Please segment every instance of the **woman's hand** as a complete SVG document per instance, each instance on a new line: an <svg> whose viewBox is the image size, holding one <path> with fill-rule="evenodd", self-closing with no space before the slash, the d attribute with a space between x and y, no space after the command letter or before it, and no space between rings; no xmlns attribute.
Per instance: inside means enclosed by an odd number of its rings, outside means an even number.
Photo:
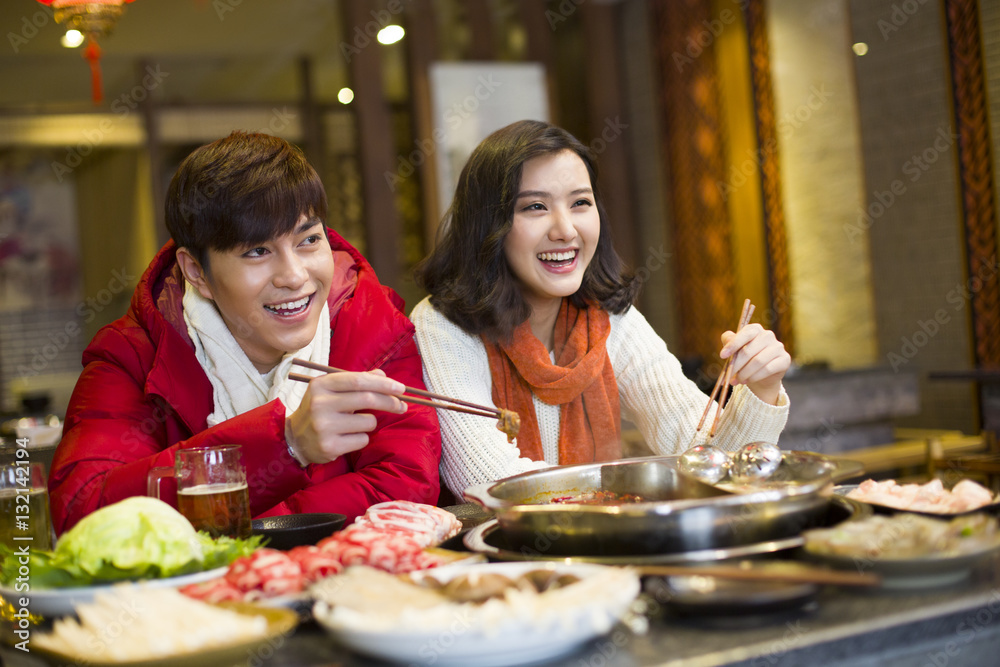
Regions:
<svg viewBox="0 0 1000 667"><path fill-rule="evenodd" d="M744 327L737 333L726 331L722 336L723 347L720 353L721 358L726 359L733 355L733 367L730 383L734 385L745 384L761 400L773 405L777 403L781 382L791 363L791 358L781 342L777 340L773 332L765 329L760 324L752 323Z"/></svg>
<svg viewBox="0 0 1000 667"><path fill-rule="evenodd" d="M406 390L402 383L386 377L383 371L351 372L333 373L317 377L310 382L299 408L286 419L286 435L292 435L289 445L301 458L310 463L326 463L344 454L361 449L368 444L370 432L375 429L378 420L370 411L381 411L400 414L406 411L406 404L398 398Z"/></svg>

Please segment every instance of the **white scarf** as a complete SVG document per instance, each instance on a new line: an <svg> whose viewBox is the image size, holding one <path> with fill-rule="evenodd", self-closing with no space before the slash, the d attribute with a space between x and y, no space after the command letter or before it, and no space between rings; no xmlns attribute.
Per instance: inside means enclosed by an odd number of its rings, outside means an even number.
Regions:
<svg viewBox="0 0 1000 667"><path fill-rule="evenodd" d="M207 420L208 426L212 426L262 405L275 398L280 398L288 415L299 407L308 384L288 379L293 357L303 358L322 364L329 363L330 341L329 312L328 305L324 302L316 332L310 343L302 349L286 353L276 367L263 376L253 365L234 337L212 301L201 296L190 283L186 283L183 301L183 313L188 332L194 344L196 357L209 379L213 388L214 410Z"/></svg>

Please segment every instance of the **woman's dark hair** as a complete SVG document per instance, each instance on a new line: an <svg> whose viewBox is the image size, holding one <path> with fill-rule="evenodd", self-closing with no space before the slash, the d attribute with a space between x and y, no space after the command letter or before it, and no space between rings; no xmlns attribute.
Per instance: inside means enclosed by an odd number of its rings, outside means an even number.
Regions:
<svg viewBox="0 0 1000 667"><path fill-rule="evenodd" d="M530 309L505 259L503 248L504 241L512 226L515 205L524 163L534 158L567 150L573 151L582 159L588 171L600 220L599 240L595 254L584 275L580 289L569 297L576 306L583 307L587 301L596 301L609 312L622 313L633 304L640 286L613 247L608 219L598 189L596 161L591 151L565 130L544 122L526 120L513 123L491 134L478 145L462 170L452 204L442 223L441 233L435 248L416 268L417 283L430 293L433 305L453 322L471 334L482 334L493 340L507 340L517 326L529 317Z"/></svg>
<svg viewBox="0 0 1000 667"><path fill-rule="evenodd" d="M208 249L222 251L259 244L292 231L303 214L326 222L327 198L320 179L299 148L271 134L238 132L198 148L184 159L170 183L165 206L165 221L172 238L178 246L187 248L207 271Z"/></svg>

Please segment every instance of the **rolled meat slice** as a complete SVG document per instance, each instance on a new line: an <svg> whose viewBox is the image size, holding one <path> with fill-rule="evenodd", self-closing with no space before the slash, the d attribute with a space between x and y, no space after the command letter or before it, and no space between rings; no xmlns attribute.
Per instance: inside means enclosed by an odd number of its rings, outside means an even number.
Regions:
<svg viewBox="0 0 1000 667"><path fill-rule="evenodd" d="M383 530L356 524L320 542L318 546L346 567L354 565L365 565L393 573L403 573L437 566L444 562L441 558L425 553L422 543L409 534L398 530Z"/></svg>
<svg viewBox="0 0 1000 667"><path fill-rule="evenodd" d="M311 583L328 576L340 573L343 569L343 565L335 558L315 545L295 547L288 552L288 556L299 564L306 582Z"/></svg>
<svg viewBox="0 0 1000 667"><path fill-rule="evenodd" d="M399 531L409 534L425 547L439 544L460 531L463 525L451 512L431 505L406 501L399 500L380 503L369 507L364 516L355 521L355 525L366 526L381 530Z"/></svg>
<svg viewBox="0 0 1000 667"><path fill-rule="evenodd" d="M285 552L262 547L250 555L239 558L232 563L224 578L232 585L247 594L244 598L248 600L260 597L274 597L304 591L305 583L301 566ZM261 592L260 596L248 595L253 592Z"/></svg>

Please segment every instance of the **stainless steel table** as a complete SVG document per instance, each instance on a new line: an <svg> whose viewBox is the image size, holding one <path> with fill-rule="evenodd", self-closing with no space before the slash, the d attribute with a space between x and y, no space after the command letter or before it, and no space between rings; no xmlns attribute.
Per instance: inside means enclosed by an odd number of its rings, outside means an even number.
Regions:
<svg viewBox="0 0 1000 667"><path fill-rule="evenodd" d="M551 664L560 667L705 667L717 665L743 665L754 667L799 665L822 666L892 666L940 667L1000 665L1000 557L979 565L967 581L941 589L865 592L826 588L811 607L773 614L731 617L681 618L663 610L652 617L648 633L638 636L621 627L577 652ZM294 635L260 655L247 656L249 667L349 667L384 664L354 655L336 645L316 624L301 625ZM34 667L45 663L30 655L3 646L0 655L9 667Z"/></svg>
<svg viewBox="0 0 1000 667"><path fill-rule="evenodd" d="M939 588L898 590L825 588L811 605L791 611L726 617L674 615L666 605L655 604L647 633L635 636L622 626L578 651L550 664L560 667L706 667L725 664L755 667L800 665L819 666L954 667L1000 665L1000 555L979 563L964 581ZM248 656L248 667L351 667L386 664L357 656L336 645L316 624L307 622L288 638L258 655ZM2 646L0 656L9 667L33 667L43 664L35 657ZM474 523L479 517L456 511L459 517Z"/></svg>
<svg viewBox="0 0 1000 667"><path fill-rule="evenodd" d="M576 653L551 664L561 667L704 667L723 665L762 667L773 665L846 666L895 666L940 667L1000 665L1000 557L978 566L968 581L941 589L865 592L826 588L812 606L796 611L732 617L678 617L664 610L652 617L646 635L635 635L620 627ZM340 650L317 626L305 626L262 665L288 667L331 665L355 666L381 664Z"/></svg>

